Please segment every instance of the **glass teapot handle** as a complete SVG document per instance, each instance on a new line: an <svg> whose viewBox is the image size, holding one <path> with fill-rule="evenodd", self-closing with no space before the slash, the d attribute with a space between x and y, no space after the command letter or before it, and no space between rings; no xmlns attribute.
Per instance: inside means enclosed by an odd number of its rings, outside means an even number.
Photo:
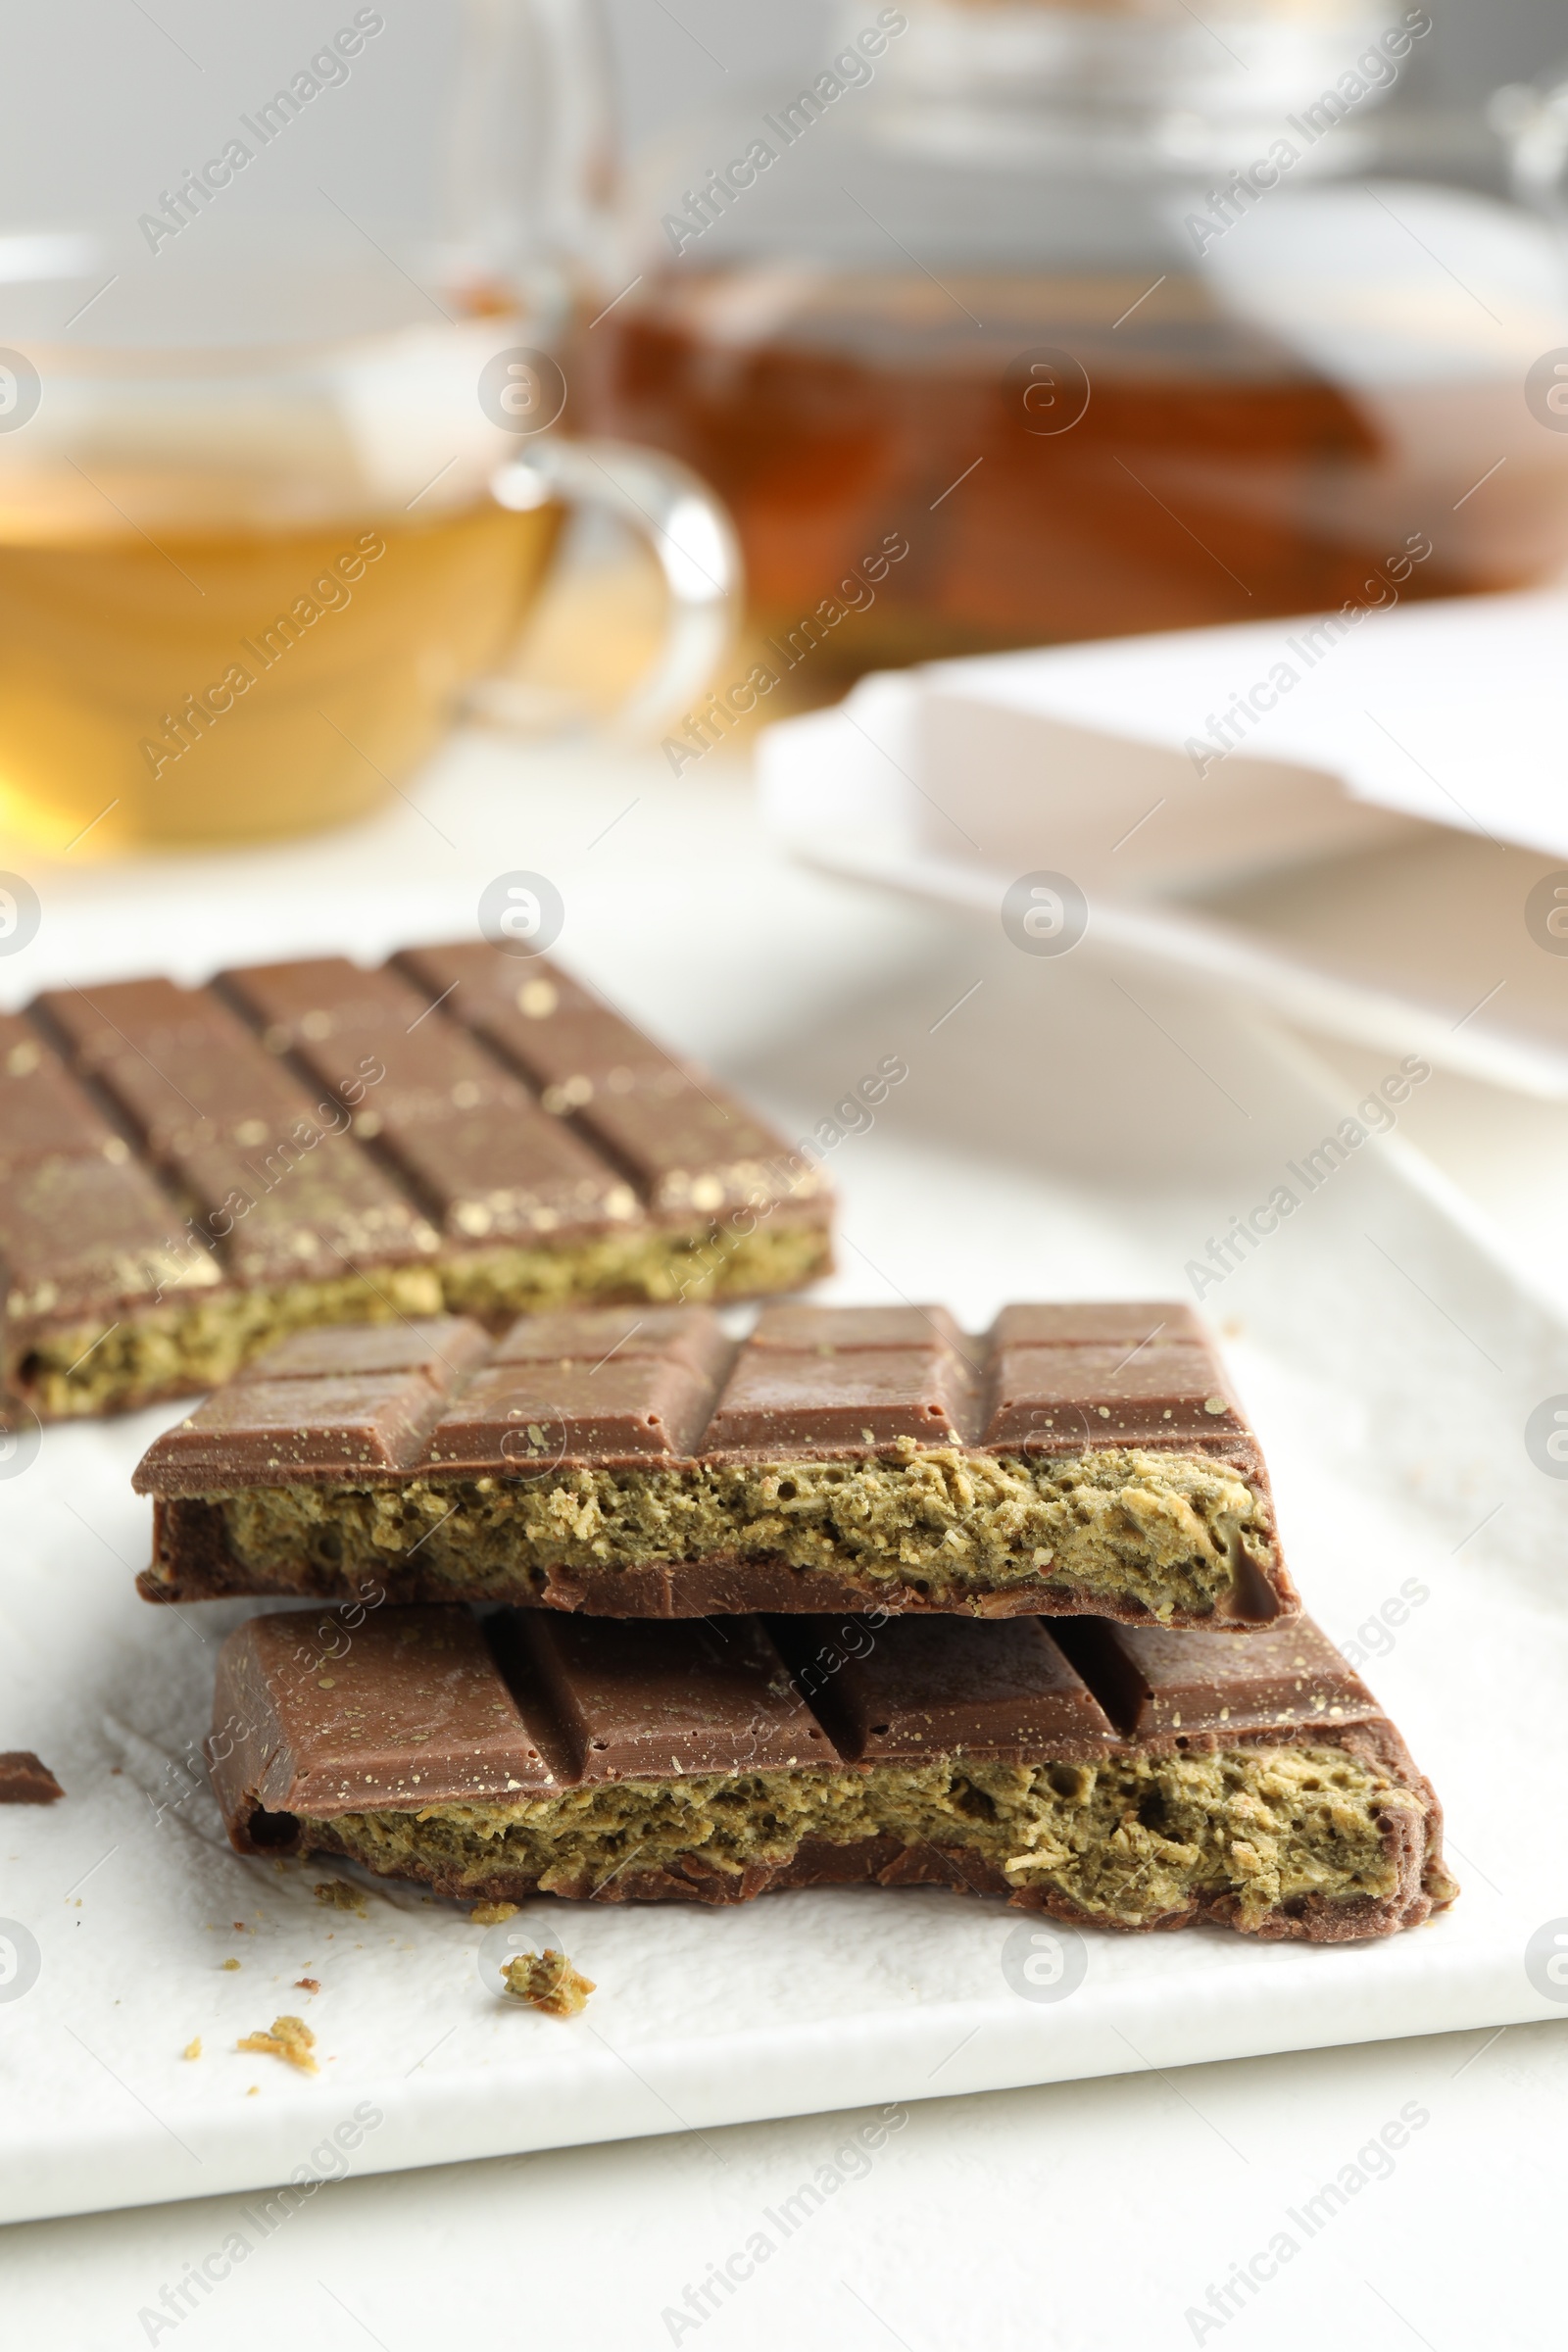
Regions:
<svg viewBox="0 0 1568 2352"><path fill-rule="evenodd" d="M439 142L444 235L474 265L476 275L494 274L538 287L570 279L578 268L607 265L618 177L618 143L612 92L611 48L601 0L457 0L457 67L443 112Z"/></svg>

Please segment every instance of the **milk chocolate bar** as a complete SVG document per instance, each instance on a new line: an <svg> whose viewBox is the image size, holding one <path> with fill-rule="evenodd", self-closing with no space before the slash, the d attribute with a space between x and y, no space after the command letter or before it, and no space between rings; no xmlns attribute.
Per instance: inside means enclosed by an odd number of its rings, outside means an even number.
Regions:
<svg viewBox="0 0 1568 2352"><path fill-rule="evenodd" d="M1181 1304L1011 1305L984 1340L967 1340L943 1309L768 1306L744 1346L729 1340L711 1308L569 1309L519 1321L498 1342L466 1318L310 1333L285 1342L154 1444L136 1472L137 1490L157 1496L154 1560L141 1588L150 1599L187 1599L228 1592L379 1593L395 1600L492 1600L602 1615L687 1616L764 1609L1080 1613L1181 1625L1259 1625L1299 1606L1281 1558L1261 1451L1195 1317Z"/></svg>
<svg viewBox="0 0 1568 2352"><path fill-rule="evenodd" d="M679 1899L727 1904L795 1886L937 1884L1109 1929L1172 1929L1204 1919L1265 1937L1337 1942L1415 1926L1458 1891L1443 1867L1439 1802L1366 1688L1306 1619L1249 1635L1174 1633L1089 1621L767 1618L649 1625L501 1610L482 1623L458 1606L271 1614L236 1630L220 1654L210 1761L230 1838L243 1853L331 1853L462 1898L515 1902L537 1892L601 1901Z"/></svg>
<svg viewBox="0 0 1568 2352"><path fill-rule="evenodd" d="M817 1166L793 1151L712 1079L671 1057L552 965L468 943L408 952L377 971L329 958L230 971L199 990L158 979L46 991L25 1015L0 1015L0 1271L5 1275L0 1387L46 1418L114 1410L213 1386L286 1333L318 1326L462 1311L493 1324L579 1298L664 1299L789 1291L828 1269L831 1204Z"/></svg>

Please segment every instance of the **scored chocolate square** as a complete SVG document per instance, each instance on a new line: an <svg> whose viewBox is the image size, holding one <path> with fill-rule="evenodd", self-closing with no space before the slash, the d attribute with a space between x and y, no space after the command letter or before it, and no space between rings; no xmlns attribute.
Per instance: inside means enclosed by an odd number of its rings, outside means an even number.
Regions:
<svg viewBox="0 0 1568 2352"><path fill-rule="evenodd" d="M1072 1451L1087 1442L1160 1443L1178 1434L1241 1433L1247 1424L1227 1393L1210 1348L1195 1341L1147 1344L1132 1354L1119 1345L1002 1346L993 1359L991 1414L985 1430L988 1444L1023 1443L1049 1449Z"/></svg>
<svg viewBox="0 0 1568 2352"><path fill-rule="evenodd" d="M934 1347L962 1353L963 1341L951 1311L939 1306L831 1307L787 1304L763 1306L750 1339L753 1349L813 1355L910 1348L928 1351Z"/></svg>
<svg viewBox="0 0 1568 2352"><path fill-rule="evenodd" d="M625 1094L640 1086L656 1086L662 1081L686 1079L678 1064L648 1041L627 1039L624 1023L597 1006L525 1023L511 1033L512 1054L539 1088L548 1108L575 1109L604 1094Z"/></svg>
<svg viewBox="0 0 1568 2352"><path fill-rule="evenodd" d="M430 1469L521 1477L557 1469L564 1460L601 1454L622 1461L641 1455L688 1456L707 1421L712 1394L710 1386L684 1364L663 1358L621 1356L600 1367L500 1363L478 1373L436 1422L427 1451Z"/></svg>
<svg viewBox="0 0 1568 2352"><path fill-rule="evenodd" d="M499 1797L556 1787L564 1757L552 1724L540 1725L497 1673L491 1649L478 1623L460 1608L422 1607L372 1614L354 1626L314 1615L287 1614L255 1621L230 1658L233 1671L220 1677L210 1754L216 1779L221 1781L237 1756L252 1764L251 1841L259 1848L290 1842L289 1807L361 1810L438 1799L460 1786L476 1797Z"/></svg>
<svg viewBox="0 0 1568 2352"><path fill-rule="evenodd" d="M714 1768L761 1770L827 1760L832 1753L826 1735L790 1681L783 1659L760 1619L742 1616L712 1623L647 1626L537 1615L515 1629L569 1746L578 1774L594 1780L687 1774Z"/></svg>
<svg viewBox="0 0 1568 2352"><path fill-rule="evenodd" d="M0 1190L0 1257L7 1279L5 1317L8 1330L48 1327L71 1337L79 1351L99 1342L127 1309L152 1325L172 1295L201 1299L221 1286L220 1271L208 1251L191 1245L178 1209L142 1167L96 1153L73 1159L46 1159L19 1170ZM24 1379L15 1385L24 1396L31 1385Z"/></svg>
<svg viewBox="0 0 1568 2352"><path fill-rule="evenodd" d="M467 1244L541 1243L558 1235L583 1236L635 1224L641 1211L633 1189L590 1152L578 1137L523 1098L514 1102L493 1101L473 1108L409 1112L390 1104L377 1113L376 1133L385 1157L438 1209L443 1233Z"/></svg>
<svg viewBox="0 0 1568 2352"><path fill-rule="evenodd" d="M1229 1733L1298 1720L1352 1721L1379 1712L1365 1685L1310 1620L1299 1617L1262 1630L1240 1648L1211 1634L1175 1635L1160 1628L1114 1626L1080 1620L1063 1637L1071 1656L1105 1695L1106 1706L1129 1737Z"/></svg>
<svg viewBox="0 0 1568 2352"><path fill-rule="evenodd" d="M563 1309L518 1320L495 1345L491 1360L496 1364L574 1364L596 1371L614 1358L656 1358L681 1364L712 1384L729 1365L737 1350L712 1309L645 1305L635 1308Z"/></svg>
<svg viewBox="0 0 1568 2352"><path fill-rule="evenodd" d="M777 1639L799 1682L846 1757L857 1761L943 1753L1010 1756L1038 1747L1051 1752L1078 1752L1112 1740L1112 1728L1090 1687L1037 1618L1027 1617L973 1624L956 1643L950 1624L929 1617L903 1622L893 1641L873 1619L840 1624L814 1656L808 1638L821 1630L822 1620L777 1620Z"/></svg>
<svg viewBox="0 0 1568 2352"><path fill-rule="evenodd" d="M1052 1342L1015 1346L963 1337L938 1309L790 1309L765 1312L750 1342L733 1342L709 1308L568 1309L517 1323L499 1342L450 1336L416 1359L437 1402L419 1440L389 1400L380 1436L347 1428L331 1376L414 1368L416 1356L365 1356L360 1338L322 1334L266 1359L145 1456L135 1483L157 1497L154 1561L142 1589L158 1599L230 1591L354 1592L371 1576L399 1599L463 1597L600 1615L707 1617L744 1610L1087 1615L1148 1626L1252 1627L1295 1615L1299 1603L1281 1555L1263 1458L1210 1348L1195 1338L1105 1343L1121 1309L1058 1310ZM273 1420L247 1412L257 1382L286 1389L301 1444L283 1469ZM996 1329L1031 1328L1014 1309ZM368 1506L362 1490L401 1489Z"/></svg>
<svg viewBox="0 0 1568 2352"><path fill-rule="evenodd" d="M129 1146L69 1076L27 1024L18 1016L0 1015L0 1179L44 1161L103 1157L122 1166L129 1159Z"/></svg>
<svg viewBox="0 0 1568 2352"><path fill-rule="evenodd" d="M1159 1340L1208 1345L1208 1335L1191 1306L1182 1301L1071 1301L1011 1304L1002 1309L993 1328L992 1341L995 1349L1037 1346L1112 1347L1128 1355Z"/></svg>
<svg viewBox="0 0 1568 2352"><path fill-rule="evenodd" d="M488 1361L491 1353L484 1332L467 1319L452 1316L386 1324L305 1330L279 1343L246 1377L270 1381L361 1376L419 1371L436 1390L446 1394L461 1375Z"/></svg>
<svg viewBox="0 0 1568 2352"><path fill-rule="evenodd" d="M963 1444L968 1396L960 1364L952 1351L930 1344L924 1348L866 1349L794 1354L775 1348L749 1349L742 1355L708 1427L707 1446L712 1453L759 1452L787 1457L795 1453L876 1448L905 1437L923 1445Z"/></svg>
<svg viewBox="0 0 1568 2352"><path fill-rule="evenodd" d="M390 1471L419 1460L440 1408L439 1395L422 1373L410 1371L317 1377L310 1385L310 1415L301 1414L302 1379L258 1379L221 1391L161 1440L170 1459L197 1478L222 1469L232 1449L227 1441L237 1433L256 1468L281 1476L293 1471L328 1472L343 1480L368 1471Z"/></svg>
<svg viewBox="0 0 1568 2352"><path fill-rule="evenodd" d="M603 1105L604 1098L642 1092L677 1102L693 1084L701 1084L714 1101L724 1101L722 1089L676 1060L564 975L534 959L506 970L469 948L408 951L399 960L403 969L432 992L461 1002L463 1016L501 1057L538 1089L546 1110L562 1116ZM663 1132L656 1118L651 1139L666 1164L682 1155L672 1141L678 1118ZM619 1142L636 1152L651 1140L645 1128L636 1135L623 1131Z"/></svg>

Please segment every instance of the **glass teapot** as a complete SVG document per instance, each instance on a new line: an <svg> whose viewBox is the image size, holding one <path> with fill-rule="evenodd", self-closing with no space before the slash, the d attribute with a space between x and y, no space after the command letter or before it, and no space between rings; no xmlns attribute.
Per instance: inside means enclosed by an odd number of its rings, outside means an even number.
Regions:
<svg viewBox="0 0 1568 2352"><path fill-rule="evenodd" d="M335 30L298 1L222 14L195 56L151 17L85 5L27 19L27 86L54 96L22 120L0 163L0 831L84 856L147 840L221 840L333 823L385 801L464 707L508 714L507 654L544 580L568 507L605 509L647 537L664 576L666 640L623 716L634 731L689 702L719 657L734 612L735 551L723 513L678 463L552 433L566 401L558 346L602 222L610 176L595 14L571 0L391 0L342 11Z"/></svg>
<svg viewBox="0 0 1568 2352"><path fill-rule="evenodd" d="M597 425L654 443L703 468L737 516L760 631L822 692L862 668L937 656L1521 584L1554 572L1568 554L1568 440L1531 393L1533 374L1568 337L1561 269L1548 227L1494 197L1381 171L1376 114L1433 32L1421 6L1391 15L1357 0L1224 0L1198 13L1180 0L851 0L813 76L727 100L644 158L626 196L617 285L633 287L585 343Z"/></svg>

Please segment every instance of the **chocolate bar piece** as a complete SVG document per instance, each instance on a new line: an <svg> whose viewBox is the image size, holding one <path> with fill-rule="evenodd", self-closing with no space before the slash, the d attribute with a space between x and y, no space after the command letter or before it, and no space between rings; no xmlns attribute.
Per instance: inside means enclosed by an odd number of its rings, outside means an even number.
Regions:
<svg viewBox="0 0 1568 2352"><path fill-rule="evenodd" d="M136 1473L136 1488L157 1497L154 1561L141 1586L148 1598L186 1599L227 1592L381 1593L397 1601L485 1599L603 1615L690 1616L760 1609L1075 1613L1176 1625L1258 1625L1298 1607L1279 1551L1264 1462L1205 1336L1185 1306L1120 1304L1007 1307L987 1340L965 1340L942 1309L767 1307L743 1347L702 1306L562 1310L519 1322L498 1343L465 1320L316 1334L280 1347L154 1444Z"/></svg>
<svg viewBox="0 0 1568 2352"><path fill-rule="evenodd" d="M32 1751L7 1751L0 1754L0 1804L45 1805L60 1800L65 1792L52 1771Z"/></svg>
<svg viewBox="0 0 1568 2352"><path fill-rule="evenodd" d="M484 1621L452 1606L271 1614L235 1631L220 1659L211 1765L230 1838L242 1853L332 1852L464 1899L514 1902L541 1891L578 1899L734 1902L800 1886L937 1884L1109 1929L1172 1929L1205 1919L1269 1938L1341 1941L1415 1926L1458 1891L1443 1867L1439 1803L1369 1691L1306 1619L1256 1634L1172 1634L1098 1624L1081 1646L1041 1622L747 1617L655 1626L503 1610Z"/></svg>
<svg viewBox="0 0 1568 2352"><path fill-rule="evenodd" d="M214 1386L282 1336L302 1328L461 1311L493 1325L572 1299L743 1297L795 1288L829 1268L831 1203L816 1163L794 1152L712 1080L674 1060L554 967L471 943L411 952L376 971L333 957L231 971L199 990L157 979L47 991L25 1015L0 1015L0 1261L5 1277L0 1387L47 1418L119 1409Z"/></svg>

